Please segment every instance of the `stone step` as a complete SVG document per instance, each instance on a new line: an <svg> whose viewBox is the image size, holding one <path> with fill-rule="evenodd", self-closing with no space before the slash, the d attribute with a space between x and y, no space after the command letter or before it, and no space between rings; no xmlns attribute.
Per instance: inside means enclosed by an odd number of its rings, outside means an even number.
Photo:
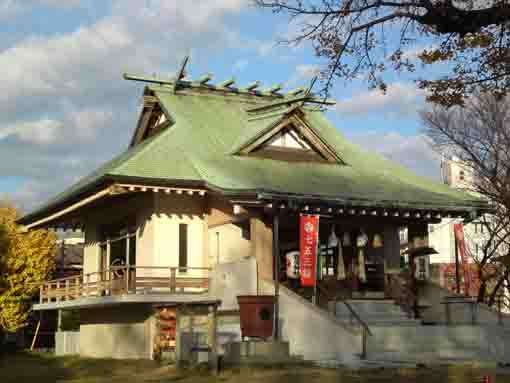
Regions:
<svg viewBox="0 0 510 383"><path fill-rule="evenodd" d="M367 299L363 300L346 300L347 304L351 307L362 320L369 324L380 324L406 325L419 323L413 319L410 319L406 313L392 300L372 300ZM355 320L349 308L342 302L336 302L336 317L341 320L346 322L350 322ZM335 305L332 301L329 308L332 313Z"/></svg>

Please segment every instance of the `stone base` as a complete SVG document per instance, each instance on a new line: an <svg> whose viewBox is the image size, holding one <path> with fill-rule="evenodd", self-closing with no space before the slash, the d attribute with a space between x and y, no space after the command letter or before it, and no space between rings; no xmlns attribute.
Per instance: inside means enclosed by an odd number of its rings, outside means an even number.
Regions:
<svg viewBox="0 0 510 383"><path fill-rule="evenodd" d="M229 364L279 364L292 362L296 361L290 355L288 342L276 341L243 341L241 342L234 342L230 344L227 352L225 355L225 362Z"/></svg>

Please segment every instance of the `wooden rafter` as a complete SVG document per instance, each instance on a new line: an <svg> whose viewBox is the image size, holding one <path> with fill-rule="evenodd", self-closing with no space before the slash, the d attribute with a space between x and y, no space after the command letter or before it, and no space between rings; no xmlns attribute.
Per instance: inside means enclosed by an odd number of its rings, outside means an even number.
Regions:
<svg viewBox="0 0 510 383"><path fill-rule="evenodd" d="M117 191L114 187L114 185L111 185L100 191L82 200L71 205L66 208L59 211L44 218L25 226L27 230L41 225L52 221L61 217L95 201L109 195L113 193L117 193Z"/></svg>

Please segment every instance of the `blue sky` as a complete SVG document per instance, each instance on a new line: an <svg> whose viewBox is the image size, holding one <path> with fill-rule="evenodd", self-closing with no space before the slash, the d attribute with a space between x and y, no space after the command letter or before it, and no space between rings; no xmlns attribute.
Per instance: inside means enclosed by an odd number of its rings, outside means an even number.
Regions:
<svg viewBox="0 0 510 383"><path fill-rule="evenodd" d="M246 0L192 0L184 2L156 0L0 0L0 66L2 70L0 101L0 198L7 198L26 211L41 203L126 148L136 123L142 85L121 80L124 71L170 76L184 55L191 54L190 77L197 77L206 72L213 72L215 82L234 76L239 85L260 79L265 86L282 82L289 88L308 84L319 63L308 46L290 47L275 44L280 38L294 32L285 17L251 7ZM408 76L390 74L388 94L384 95L369 89L363 81L348 84L338 83L332 94L339 104L327 113L340 131L358 143L410 167L421 175L436 178L439 172L437 156L428 146L421 134L417 111L424 106L422 94Z"/></svg>

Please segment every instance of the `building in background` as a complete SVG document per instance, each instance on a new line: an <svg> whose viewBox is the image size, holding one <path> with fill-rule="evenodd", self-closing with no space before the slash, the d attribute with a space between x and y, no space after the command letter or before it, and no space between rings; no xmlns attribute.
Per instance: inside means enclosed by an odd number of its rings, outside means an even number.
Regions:
<svg viewBox="0 0 510 383"><path fill-rule="evenodd" d="M429 225L429 244L438 252L430 256L433 273L440 284L452 291L457 291L456 262L456 252L458 256L459 267L460 289L464 295L464 267L468 268L470 280L469 296L477 296L480 283L477 277L477 261L483 257L483 249L489 238L489 233L481 217L467 224L463 224L465 243L465 256L463 260L458 250L454 229L454 225L463 222L456 218L444 218L441 223ZM462 164L458 158L451 157L442 159L441 166L441 177L443 182L451 187L473 193L474 176L472 170Z"/></svg>

